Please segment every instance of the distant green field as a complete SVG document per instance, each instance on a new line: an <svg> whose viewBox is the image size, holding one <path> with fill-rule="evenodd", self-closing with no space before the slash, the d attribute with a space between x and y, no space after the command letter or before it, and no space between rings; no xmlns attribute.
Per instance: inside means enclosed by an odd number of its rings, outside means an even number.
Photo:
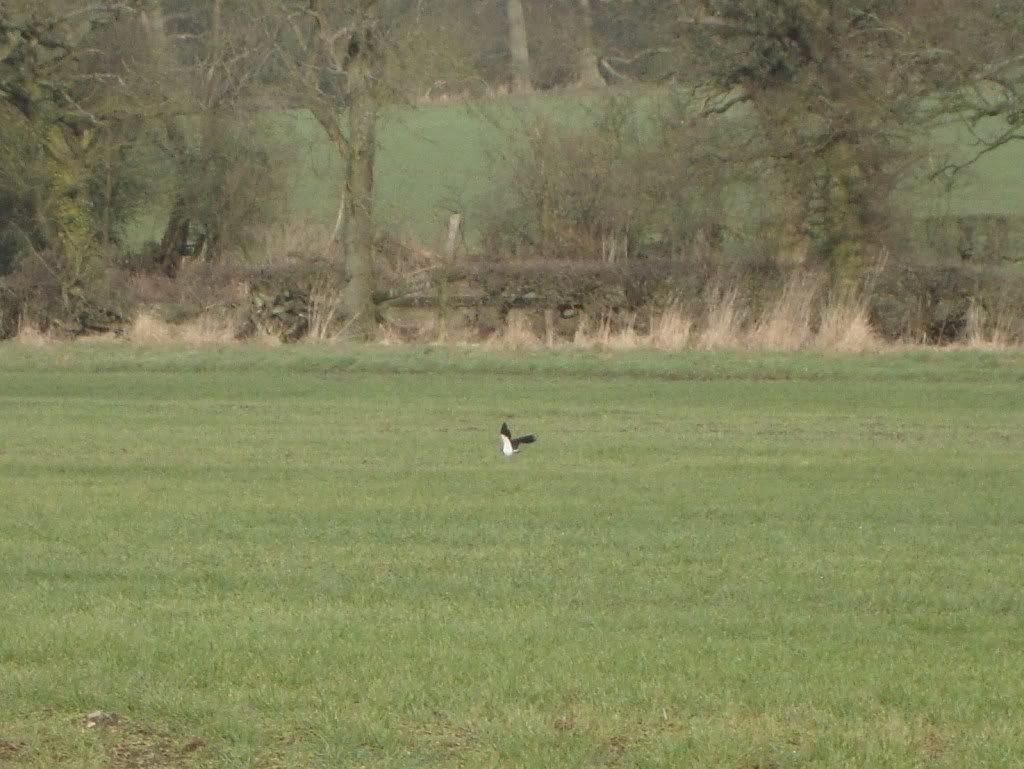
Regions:
<svg viewBox="0 0 1024 769"><path fill-rule="evenodd" d="M475 245L481 224L477 215L482 197L492 188L495 168L522 128L537 118L591 124L601 101L595 95L579 92L566 95L540 95L491 99L474 102L425 105L414 108L386 110L378 134L375 216L382 230L429 245L442 244L450 210L466 211L466 236ZM322 129L307 112L299 111L274 115L268 129L285 149L291 164L287 170L291 192L287 197L288 217L306 218L332 225L337 214L344 169L336 151L326 139ZM130 233L133 245L158 236L164 217L156 210L144 215ZM170 204L170 195L164 192L162 207Z"/></svg>
<svg viewBox="0 0 1024 769"><path fill-rule="evenodd" d="M382 230L432 246L441 243L450 209L465 211L467 239L475 246L481 230L481 198L493 187L501 156L530 121L539 118L589 126L600 109L604 93L575 91L388 110L379 133L377 217ZM1018 142L983 157L952 193L946 194L936 185L914 183L904 191L906 202L918 217L954 214L1000 214L1024 217L1024 143ZM306 112L294 112L275 117L272 128L292 155L288 214L333 224L337 209L343 166L318 125ZM966 134L951 127L935 134L935 159L950 146L968 151ZM133 242L155 236L164 220L155 211L142 219L133 231ZM608 93L618 98L636 99L640 111L657 101L659 91L611 89Z"/></svg>
<svg viewBox="0 0 1024 769"><path fill-rule="evenodd" d="M105 342L37 348L0 344L0 573L4 597L0 639L0 764L11 767L602 767L1009 767L1024 755L1024 585L1023 355L911 351L858 357L765 354L532 352L521 355L416 347L140 348ZM502 419L541 438L510 461L498 456L496 430ZM118 723L89 728L83 714L98 709L119 714Z"/></svg>

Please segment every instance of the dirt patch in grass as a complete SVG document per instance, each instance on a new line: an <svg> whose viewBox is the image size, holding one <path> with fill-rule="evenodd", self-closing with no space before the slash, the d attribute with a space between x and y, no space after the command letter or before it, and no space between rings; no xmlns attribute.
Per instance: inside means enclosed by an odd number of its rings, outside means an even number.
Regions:
<svg viewBox="0 0 1024 769"><path fill-rule="evenodd" d="M570 710L554 719L552 723L553 729L559 732L569 732L574 731L577 727L577 714Z"/></svg>
<svg viewBox="0 0 1024 769"><path fill-rule="evenodd" d="M640 732L636 734L620 733L609 737L601 741L593 760L595 765L601 766L616 767L623 765L627 757L628 753L643 743L647 738L646 733Z"/></svg>
<svg viewBox="0 0 1024 769"><path fill-rule="evenodd" d="M926 724L922 734L918 737L918 746L921 753L930 761L936 761L948 750L949 737L941 731L935 726L931 724Z"/></svg>
<svg viewBox="0 0 1024 769"><path fill-rule="evenodd" d="M0 762L14 760L16 756L24 750L26 744L9 740L0 739Z"/></svg>
<svg viewBox="0 0 1024 769"><path fill-rule="evenodd" d="M422 745L428 745L432 753L448 762L454 761L458 763L467 755L479 751L481 746L471 728L455 723L446 713L435 711L431 720L407 725L404 729L414 741Z"/></svg>
<svg viewBox="0 0 1024 769"><path fill-rule="evenodd" d="M108 761L107 765L112 769L151 769L169 767L180 767L184 769L195 764L195 757L209 745L205 738L197 737L183 739L160 730L129 722L116 714L101 713L98 717L92 713L85 719L85 729L97 729L102 734L102 741Z"/></svg>

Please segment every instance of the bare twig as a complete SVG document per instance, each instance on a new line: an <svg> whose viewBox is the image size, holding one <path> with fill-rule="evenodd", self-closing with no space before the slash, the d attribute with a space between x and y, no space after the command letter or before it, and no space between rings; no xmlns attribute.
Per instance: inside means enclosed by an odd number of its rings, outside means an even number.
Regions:
<svg viewBox="0 0 1024 769"><path fill-rule="evenodd" d="M712 103L712 99L718 97L707 96L700 111L700 115L706 117L706 116L723 114L738 104L751 101L752 97L750 93L745 89L740 89L726 95L716 102Z"/></svg>

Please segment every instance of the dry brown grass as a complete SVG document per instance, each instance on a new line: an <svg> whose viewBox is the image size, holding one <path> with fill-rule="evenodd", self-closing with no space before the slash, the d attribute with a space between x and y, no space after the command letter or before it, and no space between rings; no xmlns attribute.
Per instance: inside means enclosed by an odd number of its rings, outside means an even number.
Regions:
<svg viewBox="0 0 1024 769"><path fill-rule="evenodd" d="M653 319L651 324L650 339L651 345L659 349L674 350L684 350L692 343L695 324L692 318L685 314L677 306L672 306Z"/></svg>
<svg viewBox="0 0 1024 769"><path fill-rule="evenodd" d="M340 332L338 325L340 312L343 300L343 293L341 288L328 278L322 277L316 281L312 287L309 295L308 310L309 314L306 341L331 341L337 338Z"/></svg>
<svg viewBox="0 0 1024 769"><path fill-rule="evenodd" d="M532 349L542 346L542 340L532 329L528 318L524 313L516 311L510 311L506 319L505 326L483 343L484 347L490 349L508 349L513 350Z"/></svg>
<svg viewBox="0 0 1024 769"><path fill-rule="evenodd" d="M813 322L816 303L823 280L816 276L799 274L787 281L780 296L752 326L745 336L745 346L756 349L783 351L791 351L805 348L814 336Z"/></svg>
<svg viewBox="0 0 1024 769"><path fill-rule="evenodd" d="M650 348L670 351L711 350L819 351L857 353L924 345L923 340L883 341L871 326L867 300L860 296L828 296L824 276L808 274L792 275L776 298L760 312L754 312L739 286L726 282L713 285L696 308L673 304L644 316L611 313L581 318L571 339L558 335L570 330L553 308L542 311L517 308L510 311L503 327L482 342L486 348L516 351L541 347L557 348L564 346L608 351ZM225 344L238 339L243 323L223 306L187 301L190 306L207 306L206 313L183 323L169 323L153 312L141 311L121 336L102 336L139 344ZM402 343L475 344L492 329L481 323L477 311L450 310L442 324L436 308L422 307L389 320L377 330L378 341L385 345ZM1009 300L994 307L971 306L963 333L953 347L1001 349L1024 344L1024 325ZM337 276L326 275L313 287L309 297L309 329L303 341L314 343L349 342L350 336L341 318L342 292ZM176 303L164 277L141 278L135 288L138 294L151 300L152 306ZM59 338L22 319L15 338L19 344L45 345ZM189 278L199 292L204 274L197 272ZM280 340L265 334L256 343L279 344ZM235 304L244 305L245 296L239 283ZM205 298L198 295L181 297L190 300ZM298 241L301 228L290 235ZM83 337L95 341L102 337Z"/></svg>
<svg viewBox="0 0 1024 769"><path fill-rule="evenodd" d="M238 338L239 325L235 318L205 314L194 319L178 324L169 323L148 312L140 312L126 331L125 338L130 342L138 344L182 343L191 345L222 344L232 342Z"/></svg>
<svg viewBox="0 0 1024 769"><path fill-rule="evenodd" d="M437 312L431 308L418 308L413 310L406 310L401 313L386 313L384 322L378 326L375 341L385 345L394 345L413 342L420 343L443 343L441 330Z"/></svg>
<svg viewBox="0 0 1024 769"><path fill-rule="evenodd" d="M824 307L819 327L810 345L816 350L856 353L873 351L881 348L884 344L870 324L868 307L863 299L855 297L847 297L829 303Z"/></svg>
<svg viewBox="0 0 1024 769"><path fill-rule="evenodd" d="M55 341L54 337L50 334L43 331L36 325L24 316L19 317L17 326L17 330L13 338L17 343L29 346L43 346L51 343Z"/></svg>
<svg viewBox="0 0 1024 769"><path fill-rule="evenodd" d="M375 339L376 343L385 346L394 346L403 344L406 342L399 327L392 323L382 323L378 328L377 334Z"/></svg>
<svg viewBox="0 0 1024 769"><path fill-rule="evenodd" d="M636 329L635 318L628 318L615 324L607 315L596 322L583 318L571 342L573 346L588 349L622 350L644 347L678 351L686 349L792 351L804 349L827 350L842 352L865 352L877 349L883 344L870 326L867 304L858 298L829 303L819 309L823 281L819 276L797 276L785 286L781 295L760 317L749 317L740 300L738 289L713 288L709 294L703 318L695 319L674 306L652 316L648 332L641 334ZM820 310L820 322L815 323Z"/></svg>
<svg viewBox="0 0 1024 769"><path fill-rule="evenodd" d="M632 316L616 321L611 315L604 315L595 322L585 316L581 319L573 339L573 346L588 349L613 350L626 350L644 346L646 337L639 334L636 330L636 317Z"/></svg>
<svg viewBox="0 0 1024 769"><path fill-rule="evenodd" d="M807 349L848 353L869 352L893 345L883 342L871 327L866 302L858 298L845 298L820 304L821 283L809 277L792 281L760 317L751 317L743 306L737 289L714 288L702 317L689 315L675 304L652 316L643 329L639 328L636 316L606 314L596 319L582 317L571 341L556 339L548 322L545 334L538 334L534 321L539 320L523 309L510 311L504 327L483 342L485 348L511 351L566 345L586 349L615 351L645 348L679 351L688 349L793 351ZM240 321L229 313L210 312L183 323L169 323L153 313L140 312L121 338L136 344L225 344L239 339ZM377 342L387 345L415 342L466 344L477 338L475 328L457 324L440 340L435 312L425 310L413 324L386 323L378 329ZM309 330L304 342L331 343L347 341L346 325L340 322L341 291L325 282L311 292ZM1012 346L1016 337L1012 325L987 318L980 308L972 308L961 346L994 349ZM54 338L28 322L21 322L16 339L20 344L45 345ZM255 343L280 344L278 338L263 334Z"/></svg>
<svg viewBox="0 0 1024 769"><path fill-rule="evenodd" d="M994 317L990 317L981 306L972 302L967 314L967 323L959 346L975 349L1003 349L1014 346L1015 338L1012 318L998 313Z"/></svg>
<svg viewBox="0 0 1024 769"><path fill-rule="evenodd" d="M688 347L693 337L694 322L676 306L672 306L661 313L652 315L647 333L638 332L636 315L616 319L609 315L604 315L596 321L584 316L576 330L571 345L578 348L604 350L627 350L641 348L654 348L670 350L682 350ZM557 343L548 343L551 347Z"/></svg>
<svg viewBox="0 0 1024 769"><path fill-rule="evenodd" d="M719 285L711 289L707 304L708 308L706 321L695 346L701 350L734 349L744 346L744 327L745 313L740 306L738 288L724 289Z"/></svg>
<svg viewBox="0 0 1024 769"><path fill-rule="evenodd" d="M260 234L264 257L262 261L269 264L277 264L328 256L332 247L333 228L322 223L304 219L294 219L277 226L265 228Z"/></svg>

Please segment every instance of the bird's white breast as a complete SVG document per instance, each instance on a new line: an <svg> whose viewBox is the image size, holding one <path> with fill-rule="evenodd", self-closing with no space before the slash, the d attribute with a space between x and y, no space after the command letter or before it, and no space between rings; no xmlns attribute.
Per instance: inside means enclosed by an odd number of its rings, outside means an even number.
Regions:
<svg viewBox="0 0 1024 769"><path fill-rule="evenodd" d="M513 452L513 449L511 441L507 436L501 434L501 450L504 456L512 456Z"/></svg>

